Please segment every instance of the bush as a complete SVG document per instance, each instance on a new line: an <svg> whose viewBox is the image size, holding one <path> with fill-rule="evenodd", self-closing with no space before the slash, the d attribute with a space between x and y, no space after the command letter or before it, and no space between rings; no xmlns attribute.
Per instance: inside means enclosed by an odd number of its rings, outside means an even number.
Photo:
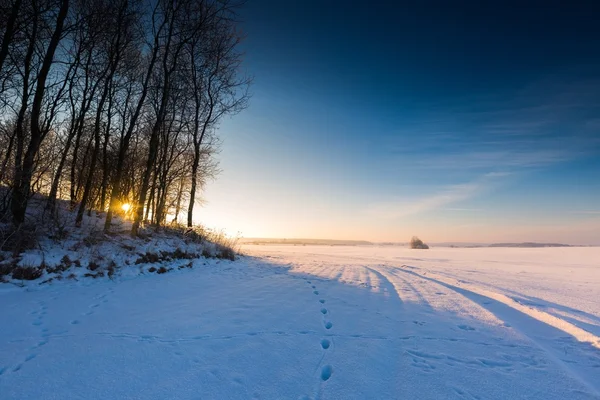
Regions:
<svg viewBox="0 0 600 400"><path fill-rule="evenodd" d="M12 272L12 279L29 280L34 280L42 276L43 272L42 268L30 267L16 267Z"/></svg>
<svg viewBox="0 0 600 400"><path fill-rule="evenodd" d="M413 236L409 244L411 249L429 249L429 246L416 236Z"/></svg>
<svg viewBox="0 0 600 400"><path fill-rule="evenodd" d="M91 271L94 271L100 267L100 266L97 262L93 261L90 261L88 265L87 269Z"/></svg>
<svg viewBox="0 0 600 400"><path fill-rule="evenodd" d="M235 252L232 247L220 245L216 245L217 249L216 252L215 257L219 259L225 259L233 261L235 261Z"/></svg>

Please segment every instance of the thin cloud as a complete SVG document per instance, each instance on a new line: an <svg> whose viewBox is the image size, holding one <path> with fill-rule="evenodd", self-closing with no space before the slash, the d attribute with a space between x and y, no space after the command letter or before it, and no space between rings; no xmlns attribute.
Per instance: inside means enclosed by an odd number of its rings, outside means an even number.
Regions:
<svg viewBox="0 0 600 400"><path fill-rule="evenodd" d="M433 169L479 169L502 168L512 168L516 169L546 166L561 162L567 161L574 157L574 153L563 150L514 151L512 151L508 150L488 151L478 151L440 155L431 157L415 162L415 166L422 168Z"/></svg>
<svg viewBox="0 0 600 400"><path fill-rule="evenodd" d="M420 198L412 201L402 200L375 203L370 205L367 210L368 214L373 217L385 219L396 219L436 209L444 208L446 206L467 200L481 194L496 185L498 180L509 175L509 173L497 172L485 174L476 180L466 183L447 186L432 195ZM466 211L467 209L457 209L456 210Z"/></svg>
<svg viewBox="0 0 600 400"><path fill-rule="evenodd" d="M573 81L564 76L548 76L515 92L509 97L492 96L475 101L467 99L453 104L444 104L431 107L429 114L403 127L394 138L396 143L386 143L386 148L392 157L388 160L391 167L404 169L408 167L421 170L442 169L451 171L507 169L517 170L550 166L598 153L600 149L598 134L600 127L600 120L597 116L600 111L600 79L581 79Z"/></svg>

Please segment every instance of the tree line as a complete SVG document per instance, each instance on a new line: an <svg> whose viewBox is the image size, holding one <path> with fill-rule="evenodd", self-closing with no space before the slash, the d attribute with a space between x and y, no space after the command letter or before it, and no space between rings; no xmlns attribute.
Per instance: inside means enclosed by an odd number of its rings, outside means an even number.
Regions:
<svg viewBox="0 0 600 400"><path fill-rule="evenodd" d="M110 232L112 219L124 203L132 204L132 234L136 235L141 223L148 222L158 226L175 221L187 211L186 225L192 226L194 209L201 185L218 171L214 155L218 145L217 127L224 116L237 113L248 105L250 79L242 73L241 35L237 15L240 4L227 0L2 0L0 19L0 141L3 152L0 162L0 184L5 187L0 204L0 211L17 226L24 224L29 201L36 192L47 195L46 212L56 213L58 199L68 200L75 213L75 224L81 225L84 213L93 209L106 211L104 230Z"/></svg>

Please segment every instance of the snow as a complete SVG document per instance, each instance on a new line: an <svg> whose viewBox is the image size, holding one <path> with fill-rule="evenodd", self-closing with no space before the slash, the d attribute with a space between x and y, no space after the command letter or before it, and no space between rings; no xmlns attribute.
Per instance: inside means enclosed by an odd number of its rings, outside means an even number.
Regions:
<svg viewBox="0 0 600 400"><path fill-rule="evenodd" d="M600 399L600 248L509 249L505 248L411 250L392 246L244 246L247 256L235 262L197 259L191 269L174 270L163 275L147 274L100 280L63 281L21 288L6 284L0 286L0 398L5 399L421 399Z"/></svg>

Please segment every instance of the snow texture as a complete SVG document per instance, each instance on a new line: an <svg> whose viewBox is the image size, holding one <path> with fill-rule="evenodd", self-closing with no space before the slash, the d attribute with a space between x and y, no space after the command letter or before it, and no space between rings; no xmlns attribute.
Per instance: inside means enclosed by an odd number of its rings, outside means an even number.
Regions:
<svg viewBox="0 0 600 400"><path fill-rule="evenodd" d="M600 399L600 248L485 249L431 249L426 252L395 247L269 246L245 246L248 256L236 261L194 260L194 267L161 275L147 274L116 280L61 281L21 288L6 284L0 287L0 399L497 399Z"/></svg>

